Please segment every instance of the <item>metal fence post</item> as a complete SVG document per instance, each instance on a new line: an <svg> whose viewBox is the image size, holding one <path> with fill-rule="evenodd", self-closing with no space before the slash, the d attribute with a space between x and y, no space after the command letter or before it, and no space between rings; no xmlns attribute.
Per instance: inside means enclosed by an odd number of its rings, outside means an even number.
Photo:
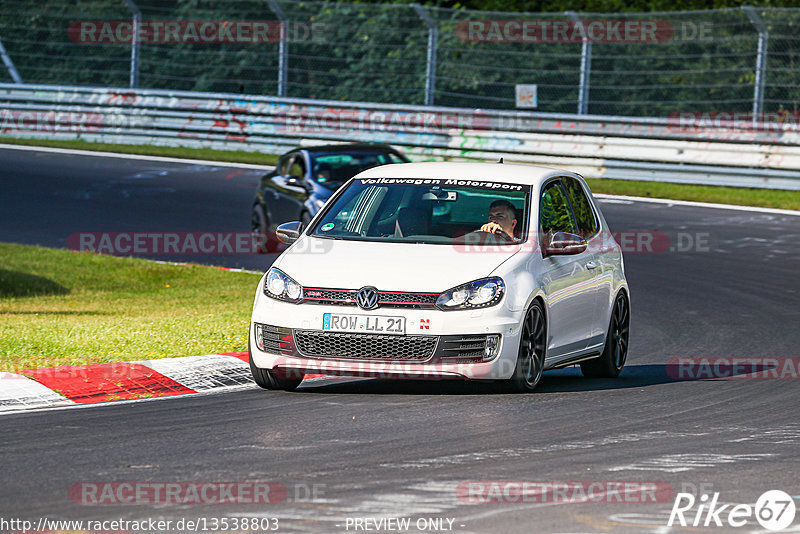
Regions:
<svg viewBox="0 0 800 534"><path fill-rule="evenodd" d="M419 3L413 3L409 5L414 8L420 18L421 18L428 28L427 60L425 94L425 105L431 106L434 105L435 80L436 72L436 59L438 44L438 26L432 19L424 8Z"/></svg>
<svg viewBox="0 0 800 534"><path fill-rule="evenodd" d="M275 0L266 0L271 10L279 20L281 28L279 47L278 84L278 96L283 97L287 96L288 64L289 32L289 23L288 18Z"/></svg>
<svg viewBox="0 0 800 534"><path fill-rule="evenodd" d="M22 85L23 81L16 68L13 62L7 52L1 40L0 41L0 55L2 58L2 60L14 82Z"/></svg>
<svg viewBox="0 0 800 534"><path fill-rule="evenodd" d="M141 22L141 11L133 0L125 0L125 1L132 13L132 31L131 54L130 81L130 88L134 88L138 87L139 81L139 61L140 51L139 30Z"/></svg>
<svg viewBox="0 0 800 534"><path fill-rule="evenodd" d="M589 84L591 68L591 56L592 44L587 35L585 26L574 11L567 11L566 13L572 21L580 25L582 32L582 43L578 102L578 107L577 114L584 115L588 113L589 93Z"/></svg>
<svg viewBox="0 0 800 534"><path fill-rule="evenodd" d="M758 42L753 105L753 122L755 126L758 122L758 118L763 111L763 107L766 73L767 50L768 38L768 30L762 20L752 6L742 6L742 8L758 32Z"/></svg>

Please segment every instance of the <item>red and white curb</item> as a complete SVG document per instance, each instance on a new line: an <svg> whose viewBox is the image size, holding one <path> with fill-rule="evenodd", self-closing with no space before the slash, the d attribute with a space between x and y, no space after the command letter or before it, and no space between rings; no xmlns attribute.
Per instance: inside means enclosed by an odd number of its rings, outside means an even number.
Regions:
<svg viewBox="0 0 800 534"><path fill-rule="evenodd" d="M15 373L0 373L0 414L24 410L72 406L126 400L133 400L198 393L250 386L254 384L248 362L248 352L236 352L223 354L116 363L55 367L27 370ZM325 375L308 375L305 379L321 378Z"/></svg>

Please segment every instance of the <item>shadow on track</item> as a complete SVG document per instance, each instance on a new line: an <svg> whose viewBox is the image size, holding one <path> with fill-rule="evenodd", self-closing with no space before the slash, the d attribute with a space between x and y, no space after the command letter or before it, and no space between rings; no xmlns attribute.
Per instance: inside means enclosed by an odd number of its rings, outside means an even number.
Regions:
<svg viewBox="0 0 800 534"><path fill-rule="evenodd" d="M300 386L298 392L318 394L391 394L409 395L465 395L510 394L509 386L501 382L492 382L484 383L475 381L451 380L393 380L377 379L357 379L351 382L315 385L311 384ZM666 365L634 365L625 367L619 377L612 379L590 379L583 377L577 368L562 369L545 373L534 394L593 391L638 388L688 380L678 378L676 366Z"/></svg>

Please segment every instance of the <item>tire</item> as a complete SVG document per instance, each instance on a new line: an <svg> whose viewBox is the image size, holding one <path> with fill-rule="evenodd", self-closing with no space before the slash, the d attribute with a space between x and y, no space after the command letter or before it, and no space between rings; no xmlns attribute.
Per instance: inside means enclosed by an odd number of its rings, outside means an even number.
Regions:
<svg viewBox="0 0 800 534"><path fill-rule="evenodd" d="M268 243L269 234L268 233L268 223L264 208L258 203L254 203L251 213L251 232L255 245L255 249L258 254L263 254L267 253L269 248Z"/></svg>
<svg viewBox="0 0 800 534"><path fill-rule="evenodd" d="M582 373L585 377L596 378L614 378L618 376L625 364L627 358L629 335L630 310L627 296L622 291L615 300L603 352L600 357L580 363Z"/></svg>
<svg viewBox="0 0 800 534"><path fill-rule="evenodd" d="M279 390L292 391L296 389L302 381L303 377L297 378L282 377L268 369L257 368L253 362L252 353L250 346L250 342L248 342L249 363L252 375L255 382L260 388L271 390Z"/></svg>
<svg viewBox="0 0 800 534"><path fill-rule="evenodd" d="M542 306L539 301L535 301L526 313L523 323L520 336L520 345L514 373L509 381L512 388L519 392L531 392L536 388L541 378L545 360L547 331L546 318Z"/></svg>

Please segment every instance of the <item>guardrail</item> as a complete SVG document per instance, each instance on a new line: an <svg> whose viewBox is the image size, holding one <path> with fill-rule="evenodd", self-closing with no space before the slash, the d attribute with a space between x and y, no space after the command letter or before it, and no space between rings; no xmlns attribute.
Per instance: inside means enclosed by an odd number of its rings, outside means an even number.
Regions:
<svg viewBox="0 0 800 534"><path fill-rule="evenodd" d="M400 146L417 159L492 160L503 156L504 160L564 167L589 177L667 181L672 182L800 190L800 133L796 125L773 123L750 125L722 122L713 127L694 117L661 119L533 113L279 98L248 95L36 85L0 84L0 135L26 138L81 139L94 142L161 145L279 153L298 145L354 141L387 143Z"/></svg>

